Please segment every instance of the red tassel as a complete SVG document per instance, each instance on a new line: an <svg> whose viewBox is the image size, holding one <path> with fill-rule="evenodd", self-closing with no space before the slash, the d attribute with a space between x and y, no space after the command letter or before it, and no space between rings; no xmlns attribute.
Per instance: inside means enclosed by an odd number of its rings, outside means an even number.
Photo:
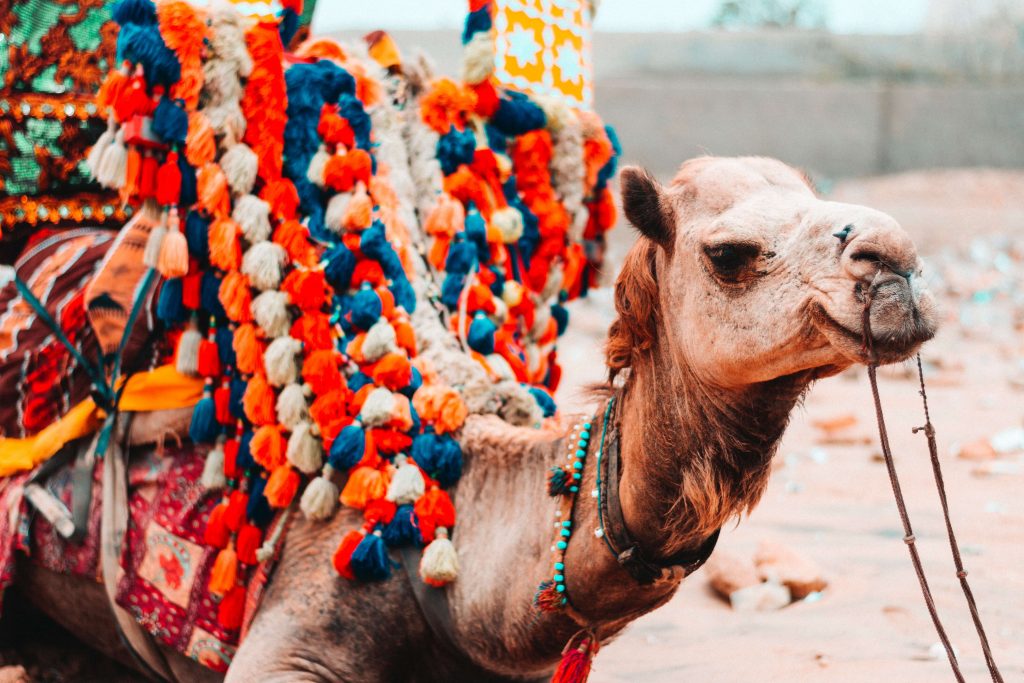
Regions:
<svg viewBox="0 0 1024 683"><path fill-rule="evenodd" d="M238 555L239 561L247 565L253 565L258 564L257 551L262 544L263 534L261 530L253 524L244 524L239 532L236 541L236 548Z"/></svg>
<svg viewBox="0 0 1024 683"><path fill-rule="evenodd" d="M178 153L171 151L156 173L156 186L155 190L157 202L162 205L177 205L179 201L182 176L178 163ZM143 167L145 177L145 161Z"/></svg>
<svg viewBox="0 0 1024 683"><path fill-rule="evenodd" d="M246 510L248 503L248 495L240 491L236 490L230 494L223 520L225 525L230 532L236 533L241 529L246 517Z"/></svg>
<svg viewBox="0 0 1024 683"><path fill-rule="evenodd" d="M217 620L222 627L228 630L233 630L241 627L245 607L246 591L244 587L240 585L235 585L223 598L218 605Z"/></svg>
<svg viewBox="0 0 1024 683"><path fill-rule="evenodd" d="M374 526L377 524L390 524L396 514L397 506L394 502L389 501L385 498L381 498L369 502L364 510L364 518L369 526Z"/></svg>
<svg viewBox="0 0 1024 683"><path fill-rule="evenodd" d="M204 534L204 544L222 549L226 547L230 539L230 533L224 521L224 517L227 509L227 502L221 502L213 508L208 519Z"/></svg>
<svg viewBox="0 0 1024 683"><path fill-rule="evenodd" d="M355 576L351 566L351 557L353 552L362 540L365 535L364 531L358 529L348 532L342 539L332 558L333 565L337 572L343 577L350 580L354 580Z"/></svg>
<svg viewBox="0 0 1024 683"><path fill-rule="evenodd" d="M223 425L229 425L234 423L234 418L230 411L230 390L226 380L216 389L213 396L215 407L215 413L217 421ZM237 442L236 442L234 455L237 456ZM227 464L225 464L225 473L227 470ZM225 458L227 457L225 452Z"/></svg>
<svg viewBox="0 0 1024 683"><path fill-rule="evenodd" d="M210 338L200 342L198 354L198 372L200 376L213 378L221 375L221 371L219 353L217 346L214 340ZM211 328L210 335L212 338L213 332L213 328Z"/></svg>
<svg viewBox="0 0 1024 683"><path fill-rule="evenodd" d="M141 161L139 177L137 189L137 195L139 199L145 199L152 198L155 194L157 189L158 161L154 156L148 154L142 157Z"/></svg>
<svg viewBox="0 0 1024 683"><path fill-rule="evenodd" d="M182 278L182 302L184 307L190 310L198 310L200 306L201 284L202 274L198 271L193 271Z"/></svg>
<svg viewBox="0 0 1024 683"><path fill-rule="evenodd" d="M580 632L569 641L563 651L563 656L558 668L552 678L550 683L585 683L589 676L593 659L599 648L599 644L589 632Z"/></svg>
<svg viewBox="0 0 1024 683"><path fill-rule="evenodd" d="M224 453L224 474L227 479L237 479L240 473L240 470L237 463L237 459L240 446L240 441L236 438L225 442L223 449Z"/></svg>

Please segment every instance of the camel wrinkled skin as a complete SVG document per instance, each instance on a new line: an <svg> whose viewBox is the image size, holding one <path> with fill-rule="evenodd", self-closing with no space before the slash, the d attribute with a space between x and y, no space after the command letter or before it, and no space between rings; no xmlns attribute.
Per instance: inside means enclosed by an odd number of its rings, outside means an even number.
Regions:
<svg viewBox="0 0 1024 683"><path fill-rule="evenodd" d="M881 363L905 359L935 333L935 303L924 287L914 245L891 217L868 208L818 200L801 173L773 159L691 159L665 188L637 168L624 169L621 178L625 214L641 234L615 287L619 319L611 329L607 355L613 374L628 368L618 402L622 431L620 496L627 525L649 555L661 558L698 543L730 519L752 508L763 493L775 449L791 410L812 381L869 359L862 340L865 305L869 303L874 350ZM597 537L593 458L588 459L566 559L566 579L573 613L539 614L531 604L538 583L549 577L555 502L544 493L548 468L564 459L566 420L558 432L514 428L494 417L471 416L461 434L466 471L452 494L461 516L453 537L460 556L460 578L447 589L460 657L448 655L419 612L403 569L381 584L359 584L337 578L329 558L342 534L360 522L359 512L345 509L325 524L298 520L288 534L281 560L260 610L227 675L227 681L533 680L550 676L565 642L585 624L605 643L635 618L669 601L683 577L680 567L668 568L654 585L640 586L629 578ZM122 659L99 585L45 572L25 562L19 580L30 598L87 642ZM181 680L216 679L215 675L176 655L170 655Z"/></svg>

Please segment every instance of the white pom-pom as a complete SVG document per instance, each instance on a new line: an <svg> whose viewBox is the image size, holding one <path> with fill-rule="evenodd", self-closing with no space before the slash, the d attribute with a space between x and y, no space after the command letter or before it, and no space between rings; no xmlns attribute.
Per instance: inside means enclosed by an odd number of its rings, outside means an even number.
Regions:
<svg viewBox="0 0 1024 683"><path fill-rule="evenodd" d="M227 485L224 469L225 456L223 451L222 440L218 440L217 445L207 454L201 478L201 484L208 490L217 490L222 489Z"/></svg>
<svg viewBox="0 0 1024 683"><path fill-rule="evenodd" d="M422 579L429 584L434 585L449 583L455 580L458 576L459 566L457 554L453 544L448 537L448 531L446 527L438 527L435 531L435 538L424 550L420 561L419 573Z"/></svg>
<svg viewBox="0 0 1024 683"><path fill-rule="evenodd" d="M425 481L419 468L408 462L405 455L400 454L395 457L397 468L389 484L386 496L387 500L394 502L398 505L415 503L425 492Z"/></svg>
<svg viewBox="0 0 1024 683"><path fill-rule="evenodd" d="M314 520L324 520L329 518L333 515L337 505L339 496L339 489L329 478L331 470L330 465L325 465L322 474L310 482L303 493L300 502L300 508L306 518Z"/></svg>
<svg viewBox="0 0 1024 683"><path fill-rule="evenodd" d="M143 254L143 262L148 268L158 268L159 255L162 247L167 235L167 226L162 220L158 225L151 229L147 239Z"/></svg>
<svg viewBox="0 0 1024 683"><path fill-rule="evenodd" d="M241 271L250 278L251 285L260 291L276 290L281 282L281 271L287 260L287 254L283 247L273 242L263 241L252 245L243 256L241 267Z"/></svg>
<svg viewBox="0 0 1024 683"><path fill-rule="evenodd" d="M106 149L115 141L115 134L112 127L108 127L101 135L90 149L86 158L86 164L93 178L97 178L99 166Z"/></svg>
<svg viewBox="0 0 1024 683"><path fill-rule="evenodd" d="M264 354L264 362L267 380L271 385L280 387L295 382L299 371L297 359L302 346L300 341L288 336L283 336L273 340L268 346Z"/></svg>
<svg viewBox="0 0 1024 683"><path fill-rule="evenodd" d="M319 471L323 464L323 452L321 442L313 432L315 428L310 422L304 421L298 424L292 432L287 444L286 455L289 462L300 471L306 474L313 474Z"/></svg>
<svg viewBox="0 0 1024 683"><path fill-rule="evenodd" d="M381 317L367 332L362 347L363 356L367 362L375 362L389 352L397 351L396 331L385 318Z"/></svg>
<svg viewBox="0 0 1024 683"><path fill-rule="evenodd" d="M390 391L383 387L378 387L368 395L360 411L360 420L367 427L381 426L390 421L395 399Z"/></svg>
<svg viewBox="0 0 1024 683"><path fill-rule="evenodd" d="M325 164L330 159L330 155L328 154L324 145L320 145L319 149L314 155L310 161L307 170L307 178L310 182L319 187L323 187L324 183L323 177Z"/></svg>
<svg viewBox="0 0 1024 683"><path fill-rule="evenodd" d="M276 406L276 413L279 423L289 430L294 430L300 422L308 418L307 398L303 386L297 383L291 383L284 387L277 399Z"/></svg>
<svg viewBox="0 0 1024 683"><path fill-rule="evenodd" d="M223 155L220 160L220 165L226 177L232 192L237 196L251 193L257 176L258 160L256 153L247 145L243 143L239 143L230 147Z"/></svg>
<svg viewBox="0 0 1024 683"><path fill-rule="evenodd" d="M175 365L178 372L185 375L194 376L198 374L198 360L200 344L202 340L202 336L194 326L191 326L184 331L179 339L175 360Z"/></svg>
<svg viewBox="0 0 1024 683"><path fill-rule="evenodd" d="M468 84L475 84L483 82L493 73L495 65L494 50L495 32L491 30L486 32L480 31L474 35L464 49L462 76L462 80Z"/></svg>
<svg viewBox="0 0 1024 683"><path fill-rule="evenodd" d="M516 242L521 238L524 230L524 223L522 215L516 208L509 206L495 211L492 215L492 225L500 232L503 243L510 244Z"/></svg>
<svg viewBox="0 0 1024 683"><path fill-rule="evenodd" d="M268 290L260 294L253 299L251 309L255 320L267 337L272 338L282 337L288 334L292 323L290 314L288 309L289 297L287 293L273 290Z"/></svg>
<svg viewBox="0 0 1024 683"><path fill-rule="evenodd" d="M345 192L334 195L328 202L325 214L325 224L328 228L336 233L341 234L345 232L344 225L344 217L346 213L348 205L352 197L352 192Z"/></svg>
<svg viewBox="0 0 1024 683"><path fill-rule="evenodd" d="M232 213L232 219L238 223L246 239L252 244L267 240L271 233L271 227L269 217L270 208L267 202L254 195L248 194L238 198Z"/></svg>

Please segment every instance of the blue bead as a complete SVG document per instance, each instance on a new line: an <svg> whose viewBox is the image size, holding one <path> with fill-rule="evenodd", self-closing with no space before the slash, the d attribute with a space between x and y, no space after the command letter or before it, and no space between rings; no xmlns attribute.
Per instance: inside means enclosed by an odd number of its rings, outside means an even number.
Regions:
<svg viewBox="0 0 1024 683"><path fill-rule="evenodd" d="M554 566L556 570L563 570L564 568L564 563L560 562L555 562Z"/></svg>
<svg viewBox="0 0 1024 683"><path fill-rule="evenodd" d="M565 591L565 586L562 584L557 584L556 587L557 592L561 593Z"/></svg>
<svg viewBox="0 0 1024 683"><path fill-rule="evenodd" d="M563 550L567 548L567 543L564 541L558 541L556 545L558 549Z"/></svg>
<svg viewBox="0 0 1024 683"><path fill-rule="evenodd" d="M589 440L590 436L590 435L589 431L582 431L580 435L580 439L583 440Z"/></svg>
<svg viewBox="0 0 1024 683"><path fill-rule="evenodd" d="M585 422L583 426L584 430L588 430L591 428L591 424L588 420L588 422Z"/></svg>
<svg viewBox="0 0 1024 683"><path fill-rule="evenodd" d="M567 538L571 535L571 531L567 529L563 529L560 531L560 535Z"/></svg>
<svg viewBox="0 0 1024 683"><path fill-rule="evenodd" d="M582 449L580 449L576 451L576 455L578 458L582 458L586 456L586 451Z"/></svg>
<svg viewBox="0 0 1024 683"><path fill-rule="evenodd" d="M583 463L579 461L575 461L573 465L574 469L578 469L578 470L583 468Z"/></svg>
<svg viewBox="0 0 1024 683"><path fill-rule="evenodd" d="M564 597L562 597L560 601L561 606L562 605L566 605L567 603L567 599Z"/></svg>
<svg viewBox="0 0 1024 683"><path fill-rule="evenodd" d="M554 576L554 580L559 583L564 581L564 576L561 574L555 574Z"/></svg>
<svg viewBox="0 0 1024 683"><path fill-rule="evenodd" d="M562 526L565 527L571 527L571 521L570 521L567 520L562 522Z"/></svg>
<svg viewBox="0 0 1024 683"><path fill-rule="evenodd" d="M586 448L587 444L587 440L583 439L579 439L578 444L579 448L583 449Z"/></svg>
<svg viewBox="0 0 1024 683"><path fill-rule="evenodd" d="M579 491L579 487L575 485L574 485L570 487L570 491L575 493Z"/></svg>
<svg viewBox="0 0 1024 683"><path fill-rule="evenodd" d="M573 474L573 478L577 480L581 479L581 474L578 472L574 472Z"/></svg>

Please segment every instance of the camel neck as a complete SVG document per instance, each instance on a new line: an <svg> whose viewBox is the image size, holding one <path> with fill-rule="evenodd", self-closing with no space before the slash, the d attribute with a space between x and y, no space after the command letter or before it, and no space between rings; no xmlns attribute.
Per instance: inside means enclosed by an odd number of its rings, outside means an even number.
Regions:
<svg viewBox="0 0 1024 683"><path fill-rule="evenodd" d="M734 388L718 387L697 378L685 364L657 346L631 370L622 392L620 416L622 472L619 494L626 523L630 531L651 558L664 558L697 546L736 515L753 509L763 493L770 473L770 463L788 421L789 414L808 384L803 376L782 378L769 382Z"/></svg>

